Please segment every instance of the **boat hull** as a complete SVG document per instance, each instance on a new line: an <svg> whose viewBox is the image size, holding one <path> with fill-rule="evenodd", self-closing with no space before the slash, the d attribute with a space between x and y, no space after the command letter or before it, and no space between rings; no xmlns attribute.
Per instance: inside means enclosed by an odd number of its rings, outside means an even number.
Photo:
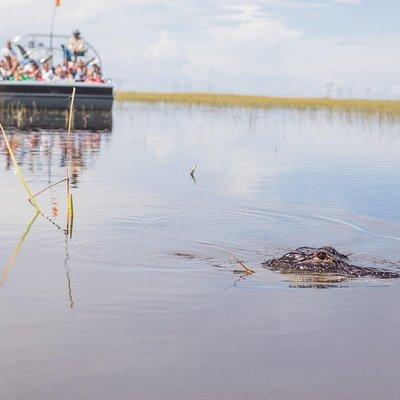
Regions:
<svg viewBox="0 0 400 400"><path fill-rule="evenodd" d="M15 82L5 81L0 83L0 108L6 109L10 106L14 107L18 106L37 109L66 110L69 106L69 98L72 92L73 87L76 87L75 105L75 109L79 111L89 110L104 111L111 111L113 103L113 86L106 84L86 84L84 83L64 84L37 82Z"/></svg>

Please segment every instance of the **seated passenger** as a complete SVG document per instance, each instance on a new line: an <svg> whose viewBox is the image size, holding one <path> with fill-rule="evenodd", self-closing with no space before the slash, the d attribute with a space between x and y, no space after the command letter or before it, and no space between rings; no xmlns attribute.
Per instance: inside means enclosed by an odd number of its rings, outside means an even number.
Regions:
<svg viewBox="0 0 400 400"><path fill-rule="evenodd" d="M104 80L102 78L101 70L98 64L93 64L93 77L95 82L98 83L104 83Z"/></svg>
<svg viewBox="0 0 400 400"><path fill-rule="evenodd" d="M11 41L7 40L4 48L2 49L1 54L5 61L6 65L7 68L11 75L18 66L18 62L16 53L15 52L12 47Z"/></svg>
<svg viewBox="0 0 400 400"><path fill-rule="evenodd" d="M8 76L7 65L6 67L6 62L2 60L0 60L0 80L7 80Z"/></svg>
<svg viewBox="0 0 400 400"><path fill-rule="evenodd" d="M74 81L75 71L75 66L73 62L71 61L69 62L68 62L66 67L65 70L66 79L71 82Z"/></svg>
<svg viewBox="0 0 400 400"><path fill-rule="evenodd" d="M35 62L31 61L22 66L21 64L20 69L21 69L22 73L27 74L31 71L33 67L33 63Z"/></svg>
<svg viewBox="0 0 400 400"><path fill-rule="evenodd" d="M88 68L85 80L86 83L96 83L92 68Z"/></svg>
<svg viewBox="0 0 400 400"><path fill-rule="evenodd" d="M15 81L25 80L25 76L21 74L19 70L17 68L13 70L10 76L9 74L8 80Z"/></svg>
<svg viewBox="0 0 400 400"><path fill-rule="evenodd" d="M47 82L51 82L53 80L54 76L54 72L52 68L50 68L49 64L46 62L44 62L42 68L41 75L42 73L42 79Z"/></svg>
<svg viewBox="0 0 400 400"><path fill-rule="evenodd" d="M35 62L32 62L31 64L31 68L27 73L28 79L33 80L41 80L41 73L38 66Z"/></svg>
<svg viewBox="0 0 400 400"><path fill-rule="evenodd" d="M84 71L82 67L78 65L76 68L74 78L75 81L80 82L84 82L86 77Z"/></svg>
<svg viewBox="0 0 400 400"><path fill-rule="evenodd" d="M42 81L44 80L42 76L42 72L39 70L36 76L36 80L38 81Z"/></svg>
<svg viewBox="0 0 400 400"><path fill-rule="evenodd" d="M93 68L88 68L88 70L85 81L87 83L104 83L103 79L102 81L101 75L98 75Z"/></svg>
<svg viewBox="0 0 400 400"><path fill-rule="evenodd" d="M80 37L80 32L77 30L75 30L72 37L68 40L68 49L71 53L76 61L78 56L84 56L86 52L86 46L85 42L81 36Z"/></svg>
<svg viewBox="0 0 400 400"><path fill-rule="evenodd" d="M55 71L55 75L53 79L54 82L60 82L65 81L65 72L62 66L60 64L56 66Z"/></svg>
<svg viewBox="0 0 400 400"><path fill-rule="evenodd" d="M88 69L86 65L87 64L82 64L84 65L80 68L82 69L83 81L86 79Z"/></svg>

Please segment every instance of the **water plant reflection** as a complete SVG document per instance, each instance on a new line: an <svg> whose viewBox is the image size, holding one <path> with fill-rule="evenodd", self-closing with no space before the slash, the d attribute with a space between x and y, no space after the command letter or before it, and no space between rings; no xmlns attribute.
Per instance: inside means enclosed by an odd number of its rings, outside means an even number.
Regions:
<svg viewBox="0 0 400 400"><path fill-rule="evenodd" d="M54 224L54 222L48 217L40 213L42 212L37 211L32 218L28 223L22 235L15 246L2 271L0 279L0 288L4 286L5 283L9 276L10 272L15 264L17 257L21 250L28 237L31 232L32 228L40 215L49 221ZM65 236L65 252L64 267L67 285L67 292L69 307L72 309L74 306L74 302L72 292L72 287L71 272L68 264L70 260L69 247L69 240L68 236Z"/></svg>
<svg viewBox="0 0 400 400"><path fill-rule="evenodd" d="M20 239L17 243L3 270L2 275L0 281L0 287L2 287L7 279L10 271L13 266L15 263L16 258L18 255L31 230L32 227L36 221L41 212L37 211L33 217L29 222L25 230Z"/></svg>

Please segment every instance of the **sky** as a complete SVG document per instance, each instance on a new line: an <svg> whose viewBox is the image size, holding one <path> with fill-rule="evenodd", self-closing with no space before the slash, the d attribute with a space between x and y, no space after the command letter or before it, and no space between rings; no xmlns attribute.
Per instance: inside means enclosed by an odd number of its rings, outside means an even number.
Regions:
<svg viewBox="0 0 400 400"><path fill-rule="evenodd" d="M104 75L111 78L118 89L148 91L180 91L234 93L281 96L325 96L349 98L400 98L400 34L400 1L394 0L191 0L63 0L56 13L55 32L68 34L77 27L102 56ZM25 33L47 33L50 29L54 0L0 0L0 13L3 17L0 30L2 39Z"/></svg>

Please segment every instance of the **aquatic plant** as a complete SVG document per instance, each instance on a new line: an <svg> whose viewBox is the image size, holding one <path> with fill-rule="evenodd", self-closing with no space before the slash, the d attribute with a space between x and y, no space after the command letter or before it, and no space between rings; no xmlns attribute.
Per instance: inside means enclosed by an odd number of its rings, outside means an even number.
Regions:
<svg viewBox="0 0 400 400"><path fill-rule="evenodd" d="M74 103L76 90L74 87L70 99L70 103L68 121L68 125L66 145L66 178L48 186L35 194L30 189L19 166L4 129L0 122L0 128L8 151L12 160L16 172L21 184L28 196L28 201L35 207L36 211L51 222L60 229L62 228L50 218L45 215L41 210L37 201L36 197L51 188L65 181L66 181L66 190L67 194L66 198L67 210L67 219L65 233L71 237L72 237L72 233L74 213L73 198L70 188L70 140L73 121L74 109Z"/></svg>
<svg viewBox="0 0 400 400"><path fill-rule="evenodd" d="M256 272L252 269L248 267L241 261L235 256L232 253L231 256L239 265L243 267L244 270L235 270L233 271L234 273L243 274L247 276L247 275L251 275L255 273Z"/></svg>
<svg viewBox="0 0 400 400"><path fill-rule="evenodd" d="M70 177L70 157L71 159L70 150L70 140L73 121L74 109L74 105L76 89L74 86L70 99L70 103L69 114L67 135L66 146L66 186L67 200L66 198L67 204L67 213L66 234L72 237L73 221L74 214L73 201L73 197L71 192Z"/></svg>
<svg viewBox="0 0 400 400"><path fill-rule="evenodd" d="M271 97L244 95L226 94L196 93L156 93L134 92L116 92L116 100L122 102L126 101L152 103L173 103L185 105L199 105L217 107L236 107L260 109L270 109L275 108L301 110L326 110L350 113L359 113L372 116L396 118L400 118L400 101L378 100L348 99L314 98L299 98Z"/></svg>

